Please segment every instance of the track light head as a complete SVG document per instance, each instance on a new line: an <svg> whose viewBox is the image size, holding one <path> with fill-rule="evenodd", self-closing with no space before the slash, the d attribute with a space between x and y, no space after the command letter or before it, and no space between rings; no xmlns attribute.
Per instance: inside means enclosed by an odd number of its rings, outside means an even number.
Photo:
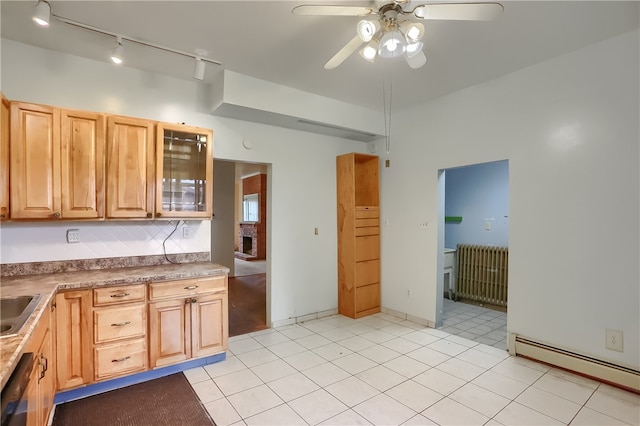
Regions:
<svg viewBox="0 0 640 426"><path fill-rule="evenodd" d="M112 62L118 65L122 63L123 59L122 55L123 51L122 40L120 36L116 36L116 44L113 49L111 56L111 58Z"/></svg>
<svg viewBox="0 0 640 426"><path fill-rule="evenodd" d="M193 78L199 80L203 80L204 78L206 64L205 63L200 57L196 57L195 62Z"/></svg>
<svg viewBox="0 0 640 426"><path fill-rule="evenodd" d="M34 22L40 26L44 27L48 27L50 23L50 17L51 11L50 6L48 2L43 0L39 0L36 6L35 12L32 18Z"/></svg>

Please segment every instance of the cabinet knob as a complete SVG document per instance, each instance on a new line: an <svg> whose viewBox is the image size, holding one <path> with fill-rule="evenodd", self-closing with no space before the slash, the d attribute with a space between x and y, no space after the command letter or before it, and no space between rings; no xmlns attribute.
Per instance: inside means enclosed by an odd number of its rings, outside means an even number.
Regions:
<svg viewBox="0 0 640 426"><path fill-rule="evenodd" d="M152 218L152 213L150 212L149 211L146 215L147 218Z"/></svg>
<svg viewBox="0 0 640 426"><path fill-rule="evenodd" d="M156 215L156 217L161 217L162 214L159 212L157 212Z"/></svg>
<svg viewBox="0 0 640 426"><path fill-rule="evenodd" d="M53 215L54 218L59 219L61 218L61 213L59 212L55 212Z"/></svg>

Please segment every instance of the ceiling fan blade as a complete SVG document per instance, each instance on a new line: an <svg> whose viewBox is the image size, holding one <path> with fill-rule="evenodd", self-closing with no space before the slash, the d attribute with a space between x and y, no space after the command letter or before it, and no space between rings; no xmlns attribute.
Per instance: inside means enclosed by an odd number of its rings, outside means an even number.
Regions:
<svg viewBox="0 0 640 426"><path fill-rule="evenodd" d="M325 64L324 69L331 69L335 68L339 65L349 56L358 49L363 42L357 35L342 48Z"/></svg>
<svg viewBox="0 0 640 426"><path fill-rule="evenodd" d="M504 9L500 3L490 2L485 3L450 3L428 4L418 5L413 11L414 16L421 19L438 20L490 20L494 19L502 13Z"/></svg>
<svg viewBox="0 0 640 426"><path fill-rule="evenodd" d="M372 14L376 11L372 7L359 6L329 5L301 5L293 8L292 13L293 15L302 16L364 16Z"/></svg>

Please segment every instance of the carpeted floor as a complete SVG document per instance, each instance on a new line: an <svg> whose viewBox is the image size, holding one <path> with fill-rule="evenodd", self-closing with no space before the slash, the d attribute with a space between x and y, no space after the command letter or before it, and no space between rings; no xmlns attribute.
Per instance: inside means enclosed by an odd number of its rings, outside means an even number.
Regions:
<svg viewBox="0 0 640 426"><path fill-rule="evenodd" d="M52 426L174 426L196 426L215 425L202 405L183 373L178 373L97 395L61 404L56 406Z"/></svg>

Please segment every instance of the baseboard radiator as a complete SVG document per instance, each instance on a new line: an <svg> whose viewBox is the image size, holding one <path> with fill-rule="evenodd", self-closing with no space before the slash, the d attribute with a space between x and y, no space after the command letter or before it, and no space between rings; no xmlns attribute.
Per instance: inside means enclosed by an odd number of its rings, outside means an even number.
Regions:
<svg viewBox="0 0 640 426"><path fill-rule="evenodd" d="M613 385L621 387L633 392L640 393L640 371L599 360L562 349L557 348L525 338L516 334L511 334L509 345L512 353L539 361L584 375Z"/></svg>
<svg viewBox="0 0 640 426"><path fill-rule="evenodd" d="M456 254L456 274L457 278L456 287L456 297L507 307L508 279L508 248L465 244L458 244Z"/></svg>

